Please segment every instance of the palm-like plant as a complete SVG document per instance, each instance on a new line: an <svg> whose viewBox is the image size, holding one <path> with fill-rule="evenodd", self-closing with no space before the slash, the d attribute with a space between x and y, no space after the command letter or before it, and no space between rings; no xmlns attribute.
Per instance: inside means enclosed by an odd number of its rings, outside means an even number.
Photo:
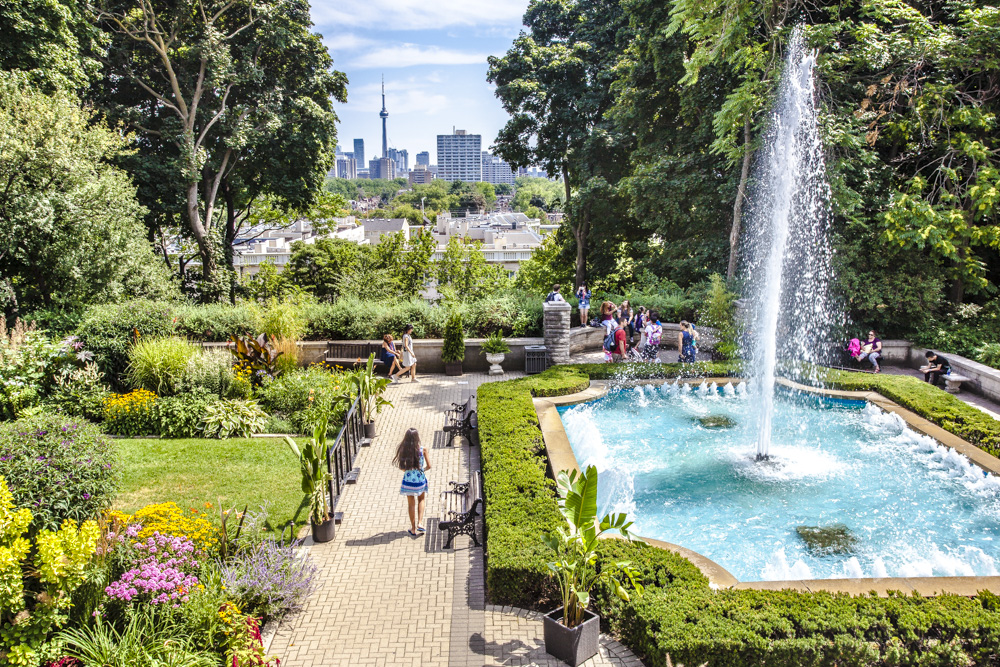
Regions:
<svg viewBox="0 0 1000 667"><path fill-rule="evenodd" d="M392 403L384 398L383 394L391 383L389 378L380 377L375 373L374 366L375 357L373 353L363 368L349 375L347 381L351 389L350 394L359 398L363 421L371 422L376 414L380 413L383 407L392 407Z"/></svg>
<svg viewBox="0 0 1000 667"><path fill-rule="evenodd" d="M299 460L302 477L301 489L310 497L310 517L313 523L318 525L330 520L330 510L327 498L327 492L331 478L327 466L328 446L327 439L328 417L324 414L319 417L314 425L313 438L300 450L294 440L287 436L285 438L287 444Z"/></svg>
<svg viewBox="0 0 1000 667"><path fill-rule="evenodd" d="M597 498L598 474L595 466L589 466L584 473L560 471L557 477L560 510L569 524L543 536L544 543L556 552L557 559L547 564L559 582L563 606L563 625L572 628L584 621L584 613L590 601L590 590L599 583L610 584L619 598L628 602L630 596L623 584L622 575L640 595L644 589L638 579L638 572L625 560L611 565L605 564L599 572L596 567L598 541L604 533L616 532L626 539L633 539L628 530L632 524L624 513L606 515L597 522Z"/></svg>

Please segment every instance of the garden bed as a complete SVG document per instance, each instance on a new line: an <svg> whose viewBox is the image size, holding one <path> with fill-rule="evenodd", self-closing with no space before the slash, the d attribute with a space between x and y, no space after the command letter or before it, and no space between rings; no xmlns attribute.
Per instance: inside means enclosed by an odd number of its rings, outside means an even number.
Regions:
<svg viewBox="0 0 1000 667"><path fill-rule="evenodd" d="M784 591L713 590L697 568L679 555L639 543L612 540L602 544L600 560L628 560L643 573L646 594L621 603L610 591L598 590L593 600L605 626L651 665L665 665L667 658L690 665L834 665L919 664L994 664L1000 639L1000 598L985 592L972 598L949 595L932 598L897 596L887 598ZM487 530L487 587L492 603L547 609L553 606L553 586L546 564L550 556L540 536L560 525L554 483L546 474L545 450L532 398L577 392L593 377L671 377L683 372L678 365L629 367L598 365L554 368L531 378L480 385L478 402ZM969 429L978 411L943 393L927 393L916 379L845 375L830 375L830 380L845 389L875 389L948 429ZM995 441L996 433L978 425L970 435L957 433L982 446ZM711 375L726 375L726 368L712 366Z"/></svg>

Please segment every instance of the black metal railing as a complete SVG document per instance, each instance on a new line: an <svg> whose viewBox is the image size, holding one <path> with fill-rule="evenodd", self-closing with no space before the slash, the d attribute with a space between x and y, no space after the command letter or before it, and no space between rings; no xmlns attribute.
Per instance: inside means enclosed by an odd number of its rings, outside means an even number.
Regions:
<svg viewBox="0 0 1000 667"><path fill-rule="evenodd" d="M347 475L353 470L355 460L364 438L364 426L360 401L357 397L350 407L345 417L344 423L333 444L327 451L327 466L331 477L329 487L330 512L333 512L346 484Z"/></svg>

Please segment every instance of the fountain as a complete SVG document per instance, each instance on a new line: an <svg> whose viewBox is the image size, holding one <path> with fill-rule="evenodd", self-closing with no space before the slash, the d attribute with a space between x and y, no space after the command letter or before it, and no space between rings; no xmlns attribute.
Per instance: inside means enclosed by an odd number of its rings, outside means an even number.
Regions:
<svg viewBox="0 0 1000 667"><path fill-rule="evenodd" d="M831 270L831 252L827 241L829 189L825 179L825 164L817 121L813 72L816 55L805 48L801 28L796 28L789 44L782 81L763 145L757 159L749 202L746 253L742 274L749 291L752 315L747 325L744 353L750 364L758 422L757 435L757 460L768 459L772 435L775 379L778 372L799 376L812 366L800 363L819 361L831 320L827 296Z"/></svg>

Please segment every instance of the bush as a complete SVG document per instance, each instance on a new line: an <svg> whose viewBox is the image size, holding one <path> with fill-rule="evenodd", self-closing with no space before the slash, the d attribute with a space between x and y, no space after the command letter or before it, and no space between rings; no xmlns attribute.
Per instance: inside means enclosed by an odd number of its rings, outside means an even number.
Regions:
<svg viewBox="0 0 1000 667"><path fill-rule="evenodd" d="M141 338L129 351L128 380L134 389L144 389L162 396L167 396L176 393L191 359L199 350L186 340L175 337L165 338Z"/></svg>
<svg viewBox="0 0 1000 667"><path fill-rule="evenodd" d="M596 589L592 604L606 626L651 665L666 665L668 656L676 663L739 667L750 664L766 667L797 665L859 667L870 665L991 664L1000 638L1000 597L984 592L973 598L948 595L932 598L898 596L889 598L781 591L712 590L698 568L679 555L641 543L607 540L602 542L597 563L627 561L641 572L645 594L623 603L611 590ZM480 385L478 392L479 431L481 443L487 549L487 585L492 603L551 608L553 585L545 563L552 558L539 537L565 521L558 511L553 481L547 476L543 444L531 396L573 393L589 383L588 370L602 368L608 377L631 371L610 365L556 367L530 378ZM663 377L679 372L679 365L661 365L656 369ZM900 397L916 389L901 384L892 387ZM897 377L865 376L861 381L897 380ZM722 372L726 365L705 365L705 371ZM861 374L840 374L836 380Z"/></svg>
<svg viewBox="0 0 1000 667"><path fill-rule="evenodd" d="M235 305L218 303L212 304L180 306L176 310L177 334L192 340L208 342L226 342L232 336L254 336L260 332L259 313L253 304L240 303Z"/></svg>
<svg viewBox="0 0 1000 667"><path fill-rule="evenodd" d="M262 405L270 412L280 414L292 424L291 431L268 431L274 433L279 432L307 433L311 432L311 425L315 420L314 403L325 401L326 408L348 389L345 379L345 374L332 372L319 365L287 373L265 384L259 394ZM338 405L338 409L330 419L330 424L340 424L339 413L345 410L345 406Z"/></svg>
<svg viewBox="0 0 1000 667"><path fill-rule="evenodd" d="M256 433L260 433L267 421L267 415L254 400L224 399L211 403L207 406L203 420L205 437L221 438L240 437L246 438Z"/></svg>
<svg viewBox="0 0 1000 667"><path fill-rule="evenodd" d="M14 328L8 332L4 318L0 315L0 419L15 419L23 412L38 405L51 388L54 378L75 369L77 360L69 339L58 342L20 320L16 321Z"/></svg>
<svg viewBox="0 0 1000 667"><path fill-rule="evenodd" d="M81 417L96 422L102 421L104 411L104 403L109 393L108 389L103 383L103 375L95 363L87 363L84 367L72 370L67 373L55 376L55 385L46 403L60 413L68 416Z"/></svg>
<svg viewBox="0 0 1000 667"><path fill-rule="evenodd" d="M316 575L319 568L306 556L301 558L296 552L295 545L280 546L270 539L240 552L223 567L223 581L229 594L233 597L243 612L268 619L279 619L292 612L302 609L306 599L317 587Z"/></svg>
<svg viewBox="0 0 1000 667"><path fill-rule="evenodd" d="M718 274L712 274L706 296L703 302L703 307L698 314L700 318L699 323L716 329L717 339L714 349L717 354L725 359L736 359L739 355L739 346L737 338L737 326L735 320L735 307L736 295L727 289L724 279Z"/></svg>
<svg viewBox="0 0 1000 667"><path fill-rule="evenodd" d="M143 435L157 435L156 421L153 411L157 398L152 392L140 389L126 394L114 394L106 398L104 402L104 427L107 432L112 434L133 437Z"/></svg>
<svg viewBox="0 0 1000 667"><path fill-rule="evenodd" d="M165 337L174 333L173 307L167 303L135 300L112 304L91 306L86 312L76 332L83 343L94 355L94 359L108 381L117 387L123 387L123 379L128 363L128 352L138 333L139 337Z"/></svg>
<svg viewBox="0 0 1000 667"><path fill-rule="evenodd" d="M441 358L443 362L464 362L465 352L463 325L462 317L459 311L455 310L450 315L446 327L443 342L442 353Z"/></svg>
<svg viewBox="0 0 1000 667"><path fill-rule="evenodd" d="M189 359L179 382L178 392L204 391L221 398L232 398L245 397L242 392L234 387L236 381L233 370L234 356L226 349L204 349L197 352Z"/></svg>
<svg viewBox="0 0 1000 667"><path fill-rule="evenodd" d="M114 468L114 447L97 426L59 416L41 416L0 424L0 475L6 477L17 506L30 508L34 516L33 529L56 529L67 519L82 521L96 517L112 503L117 485L117 474Z"/></svg>
<svg viewBox="0 0 1000 667"><path fill-rule="evenodd" d="M988 343L981 346L977 349L973 358L981 363L985 364L994 368L1000 369L1000 343Z"/></svg>
<svg viewBox="0 0 1000 667"><path fill-rule="evenodd" d="M155 401L152 410L152 418L155 424L156 433L167 438L188 438L200 435L209 403L218 397L201 390L197 390L176 396L161 398Z"/></svg>
<svg viewBox="0 0 1000 667"><path fill-rule="evenodd" d="M259 330L255 333L264 333L269 337L289 339L296 342L304 335L306 323L298 304L291 300L280 301L272 297L263 308L258 308Z"/></svg>
<svg viewBox="0 0 1000 667"><path fill-rule="evenodd" d="M139 540L143 541L156 534L187 538L191 540L198 549L212 552L218 547L220 534L218 528L200 511L193 509L185 511L172 502L166 502L145 506L132 515L113 512L112 516L123 524L129 526L136 526L130 532Z"/></svg>

